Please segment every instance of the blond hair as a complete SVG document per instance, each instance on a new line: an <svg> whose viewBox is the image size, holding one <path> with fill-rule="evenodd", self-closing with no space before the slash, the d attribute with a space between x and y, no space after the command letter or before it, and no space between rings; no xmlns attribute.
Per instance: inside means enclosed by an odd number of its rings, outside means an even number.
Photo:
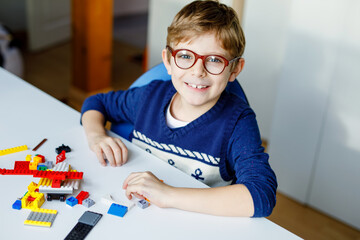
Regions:
<svg viewBox="0 0 360 240"><path fill-rule="evenodd" d="M221 43L223 48L233 57L239 57L243 54L245 46L245 38L239 20L235 11L230 7L217 1L211 1L195 1L187 5L180 10L174 18L172 24L168 27L167 44L172 47L180 42L189 41L199 35L211 32L214 32Z"/></svg>

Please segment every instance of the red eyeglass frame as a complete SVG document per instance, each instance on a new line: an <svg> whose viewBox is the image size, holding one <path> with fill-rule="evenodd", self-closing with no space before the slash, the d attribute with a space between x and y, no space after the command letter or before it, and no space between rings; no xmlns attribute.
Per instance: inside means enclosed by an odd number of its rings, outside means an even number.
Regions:
<svg viewBox="0 0 360 240"><path fill-rule="evenodd" d="M213 75L220 75L230 63L237 60L241 58L242 57L236 57L231 60L228 60L222 56L218 55L200 55L188 49L178 49L176 50L172 49L168 44L166 47L169 51L174 59L176 66L180 68L181 69L189 69L194 66L198 59L201 59L203 63L204 69L209 73ZM216 74L209 72L205 64L205 59L210 56L213 56L218 57L224 60L225 65L221 72ZM180 51L185 51L183 50L193 53L195 57L195 61L194 62L191 66L187 68L183 68L179 66L178 65L175 58L176 54Z"/></svg>

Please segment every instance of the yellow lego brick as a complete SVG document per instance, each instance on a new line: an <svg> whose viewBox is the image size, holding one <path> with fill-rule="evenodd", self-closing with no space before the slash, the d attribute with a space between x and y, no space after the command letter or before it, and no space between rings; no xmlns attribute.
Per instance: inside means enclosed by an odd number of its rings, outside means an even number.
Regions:
<svg viewBox="0 0 360 240"><path fill-rule="evenodd" d="M51 227L52 223L50 222L33 221L31 220L25 220L24 223L26 225L40 226L45 227Z"/></svg>
<svg viewBox="0 0 360 240"><path fill-rule="evenodd" d="M25 225L29 225L47 227L51 227L51 226L57 215L57 210L47 209L36 209L32 210L27 218L24 222Z"/></svg>
<svg viewBox="0 0 360 240"><path fill-rule="evenodd" d="M52 184L52 179L45 178L41 178L39 182L38 186L51 186Z"/></svg>
<svg viewBox="0 0 360 240"><path fill-rule="evenodd" d="M31 156L33 155L27 155L25 159L25 160L30 162L32 160Z"/></svg>
<svg viewBox="0 0 360 240"><path fill-rule="evenodd" d="M6 155L9 154L18 152L26 150L28 150L28 149L27 145L21 145L23 146L13 147L15 148L10 148L2 150L0 150L0 156Z"/></svg>
<svg viewBox="0 0 360 240"><path fill-rule="evenodd" d="M42 158L37 156L34 156L33 159L34 162L39 163L42 161Z"/></svg>
<svg viewBox="0 0 360 240"><path fill-rule="evenodd" d="M28 190L29 192L33 192L37 189L35 188L38 188L38 184L34 183L36 182L31 182L28 186Z"/></svg>
<svg viewBox="0 0 360 240"><path fill-rule="evenodd" d="M22 198L21 202L22 204L22 208L31 209L36 209L40 208L45 201L44 195L43 193L33 192L29 192ZM30 197L35 198L33 201L29 201L28 198Z"/></svg>
<svg viewBox="0 0 360 240"><path fill-rule="evenodd" d="M37 170L37 167L38 163L34 162L30 162L29 166L29 170Z"/></svg>

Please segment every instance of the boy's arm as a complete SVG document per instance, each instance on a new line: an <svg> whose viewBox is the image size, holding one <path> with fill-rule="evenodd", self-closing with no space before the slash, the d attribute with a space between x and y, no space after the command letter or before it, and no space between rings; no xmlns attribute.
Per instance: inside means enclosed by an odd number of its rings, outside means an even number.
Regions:
<svg viewBox="0 0 360 240"><path fill-rule="evenodd" d="M91 150L95 152L100 163L105 166L106 164L105 159L107 159L111 166L120 166L127 161L127 148L120 139L107 136L104 125L106 121L115 122L134 122L135 117L139 102L141 101L145 87L141 88L135 88L125 91L114 91L104 94L97 94L90 97L85 100L82 107L82 111L81 122L84 127L89 145Z"/></svg>
<svg viewBox="0 0 360 240"><path fill-rule="evenodd" d="M90 149L95 153L100 163L104 166L106 166L105 158L106 158L111 166L120 166L124 164L127 160L128 155L128 151L124 143L118 138L114 138L107 135L104 125L105 119L102 113L98 111L94 110L89 110L84 112L82 116L82 122L86 135Z"/></svg>
<svg viewBox="0 0 360 240"><path fill-rule="evenodd" d="M160 207L167 207L208 214L224 216L253 216L254 212L253 200L249 191L243 184L237 184L223 187L209 188L176 188L165 184L158 179L150 172L143 172L141 173L133 173L124 181L123 188L126 189L126 194L129 199L132 199L131 194L139 197L145 197L150 200L150 202Z"/></svg>

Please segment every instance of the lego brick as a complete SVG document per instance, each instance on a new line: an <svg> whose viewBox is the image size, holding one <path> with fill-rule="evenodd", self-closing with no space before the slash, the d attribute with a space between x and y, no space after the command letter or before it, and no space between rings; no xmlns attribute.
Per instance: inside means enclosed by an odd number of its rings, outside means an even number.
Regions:
<svg viewBox="0 0 360 240"><path fill-rule="evenodd" d="M89 197L89 193L85 191L81 191L76 197L78 199L78 203L81 204L82 204L82 201Z"/></svg>
<svg viewBox="0 0 360 240"><path fill-rule="evenodd" d="M38 184L34 183L36 182L31 182L28 186L27 188L29 192L35 192L38 187Z"/></svg>
<svg viewBox="0 0 360 240"><path fill-rule="evenodd" d="M0 150L0 156L1 156L14 153L22 151L28 150L28 149L27 145L23 145L21 146L16 147L12 148L11 148Z"/></svg>
<svg viewBox="0 0 360 240"><path fill-rule="evenodd" d="M101 219L102 215L103 214L93 212L91 211L87 211L79 218L78 222L88 225L93 226L95 226L100 219Z"/></svg>
<svg viewBox="0 0 360 240"><path fill-rule="evenodd" d="M28 217L25 221L24 224L27 225L39 226L46 227L51 227L51 226L55 219L57 215L57 211L56 210L42 209L37 209L32 211L31 211Z"/></svg>
<svg viewBox="0 0 360 240"><path fill-rule="evenodd" d="M52 179L59 179L63 180L68 179L82 179L83 177L83 172L70 172L52 171L33 171L33 177L47 178Z"/></svg>
<svg viewBox="0 0 360 240"><path fill-rule="evenodd" d="M143 209L147 208L149 206L149 202L143 199L141 200L139 200L137 204L138 206L139 207Z"/></svg>
<svg viewBox="0 0 360 240"><path fill-rule="evenodd" d="M85 238L92 229L94 227L92 226L78 222L65 238L65 240L81 240L85 239Z"/></svg>
<svg viewBox="0 0 360 240"><path fill-rule="evenodd" d="M55 149L55 151L58 155L59 154L63 151L65 151L67 153L71 151L71 148L70 147L63 144L62 145Z"/></svg>
<svg viewBox="0 0 360 240"><path fill-rule="evenodd" d="M57 155L56 159L56 163L58 163L62 162L66 159L66 155L64 150L59 154Z"/></svg>
<svg viewBox="0 0 360 240"><path fill-rule="evenodd" d="M30 162L32 159L31 155L27 155L25 159L25 160Z"/></svg>
<svg viewBox="0 0 360 240"><path fill-rule="evenodd" d="M61 163L56 163L55 167L54 165L53 171L63 171L68 172L70 170L70 166L69 163L65 162L59 162Z"/></svg>
<svg viewBox="0 0 360 240"><path fill-rule="evenodd" d="M37 170L40 171L46 171L48 169L46 165L42 164L40 164L37 166Z"/></svg>
<svg viewBox="0 0 360 240"><path fill-rule="evenodd" d="M5 175L33 175L33 170L21 170L5 169L0 169L0 174Z"/></svg>
<svg viewBox="0 0 360 240"><path fill-rule="evenodd" d="M33 161L39 164L42 163L46 162L45 161L45 157L42 155L37 154L37 155L33 157Z"/></svg>
<svg viewBox="0 0 360 240"><path fill-rule="evenodd" d="M60 187L61 188L53 188L52 185L53 180L51 179L45 178L41 178L38 184L39 190L39 192L44 193L55 193L72 194L73 192L74 187L79 180L65 180Z"/></svg>
<svg viewBox="0 0 360 240"><path fill-rule="evenodd" d="M83 172L71 172L67 174L67 178L70 179L82 179L83 177Z"/></svg>
<svg viewBox="0 0 360 240"><path fill-rule="evenodd" d="M66 200L66 204L72 207L78 204L78 199L76 199L76 198L72 196Z"/></svg>
<svg viewBox="0 0 360 240"><path fill-rule="evenodd" d="M21 205L21 200L17 200L13 203L12 208L15 209L20 210L22 208Z"/></svg>
<svg viewBox="0 0 360 240"><path fill-rule="evenodd" d="M107 213L110 214L121 217L125 217L124 216L127 212L128 211L128 207L121 205L113 203L110 207Z"/></svg>
<svg viewBox="0 0 360 240"><path fill-rule="evenodd" d="M45 161L44 165L47 166L48 170L49 169L53 168L53 162L51 161Z"/></svg>
<svg viewBox="0 0 360 240"><path fill-rule="evenodd" d="M29 166L30 162L26 161L15 161L14 166L14 170L29 170Z"/></svg>
<svg viewBox="0 0 360 240"><path fill-rule="evenodd" d="M92 199L88 198L84 200L83 199L82 205L88 208L89 208L95 204L95 203Z"/></svg>
<svg viewBox="0 0 360 240"><path fill-rule="evenodd" d="M30 162L29 165L29 170L37 170L37 167L38 163L36 162Z"/></svg>
<svg viewBox="0 0 360 240"><path fill-rule="evenodd" d="M114 203L118 204L117 202L113 200L112 196L109 194L104 195L101 199L101 203L102 202L105 204L110 206L110 205Z"/></svg>
<svg viewBox="0 0 360 240"><path fill-rule="evenodd" d="M51 187L54 188L60 188L61 186L61 184L62 180L60 179L53 179L53 181Z"/></svg>
<svg viewBox="0 0 360 240"><path fill-rule="evenodd" d="M47 140L45 137L38 145L37 144L35 148L33 148L33 151L37 151L39 147L40 148Z"/></svg>
<svg viewBox="0 0 360 240"><path fill-rule="evenodd" d="M43 193L33 192L27 192L24 196L21 201L22 205L22 208L31 209L36 209L41 207L45 200L44 195Z"/></svg>

